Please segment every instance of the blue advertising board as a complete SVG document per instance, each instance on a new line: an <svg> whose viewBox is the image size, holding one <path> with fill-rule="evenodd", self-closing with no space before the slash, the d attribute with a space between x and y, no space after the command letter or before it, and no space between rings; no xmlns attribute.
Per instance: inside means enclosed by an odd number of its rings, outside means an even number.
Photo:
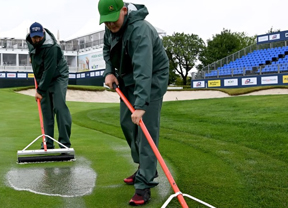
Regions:
<svg viewBox="0 0 288 208"><path fill-rule="evenodd" d="M198 80L192 80L191 83L191 88L232 88L260 86L277 85L287 85L288 83L288 73L282 73L280 74L258 75L255 76L237 77L215 78Z"/></svg>
<svg viewBox="0 0 288 208"><path fill-rule="evenodd" d="M265 34L257 36L257 44L272 43L270 42L283 41L288 40L288 31L280 31L282 32L278 32L267 34Z"/></svg>

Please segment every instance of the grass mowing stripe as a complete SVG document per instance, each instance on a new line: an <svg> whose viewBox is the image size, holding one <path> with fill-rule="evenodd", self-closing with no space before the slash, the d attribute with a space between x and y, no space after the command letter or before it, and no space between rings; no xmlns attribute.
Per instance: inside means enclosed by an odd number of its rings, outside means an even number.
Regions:
<svg viewBox="0 0 288 208"><path fill-rule="evenodd" d="M215 206L221 201L225 202L225 198L229 195L229 192L236 193L231 201L229 205L231 207L236 207L239 202L235 199L244 194L241 198L246 199L246 207L252 207L263 206L269 204L268 207L272 207L280 201L285 202L285 197L288 196L284 193L287 188L287 183L285 186L285 181L287 177L288 168L285 162L271 158L269 155L263 154L255 150L236 144L229 142L225 142L209 138L199 137L190 134L182 135L181 139L175 139L171 137L173 130L166 130L169 136L163 135L163 137L177 143L181 143L183 147L180 151L186 151L190 153L190 157L183 156L183 160L189 160L189 164L193 164L194 160L198 161L200 164L191 166L196 179L202 179L203 184L207 183L211 186L206 191L210 192L212 187L216 186L223 195L223 199L218 196ZM277 199L266 201L264 205L262 202L263 198L269 198L272 191L277 197ZM200 154L205 154L217 159L210 159L206 164L203 158L205 157ZM181 162L178 158L177 166L181 171L184 174L185 167L180 166ZM193 183L191 183L189 189L197 189ZM201 192L202 188L198 186L198 192ZM235 173L238 177L231 178ZM207 171L203 170L203 165L204 165ZM199 152L194 153L196 148ZM174 151L173 150L174 156L177 156ZM204 190L203 197L206 195ZM189 175L189 169L186 174ZM233 182L234 183L231 188L230 186ZM236 190L230 190L232 187ZM212 177L214 180L209 181ZM268 160L270 164L266 164ZM271 173L273 173L273 177L271 177ZM259 198L255 198L255 196L259 196ZM178 156L181 157L181 152ZM212 188L216 192L215 188Z"/></svg>
<svg viewBox="0 0 288 208"><path fill-rule="evenodd" d="M73 114L73 122L81 126L92 129L96 129L96 130L119 138L124 139L124 137L121 129L119 123L119 112L117 115L118 108L108 108L104 109L102 108L100 109L95 109L83 111ZM115 114L111 114L112 111Z"/></svg>
<svg viewBox="0 0 288 208"><path fill-rule="evenodd" d="M220 207L224 204L228 207L236 207L237 204L240 204L245 195L241 190L244 186L240 175L228 165L222 162L221 159L199 149L194 148L187 144L172 140L167 140L166 138L161 140L160 147L160 151L164 153L165 158L171 161L176 170L176 181L181 191L204 201L216 207ZM198 204L188 198L187 202L190 207L194 207ZM176 206L178 202L175 200L172 204ZM227 201L227 197L231 197L233 200ZM231 193L235 193L233 197L230 196Z"/></svg>
<svg viewBox="0 0 288 208"><path fill-rule="evenodd" d="M266 96L266 101L265 100L265 96L254 96L227 98L220 99L214 99L203 101L193 101L179 102L177 104L178 109L177 110L173 103L164 103L163 112L165 115L162 119L162 126L168 128L179 129L179 131L189 132L201 136L220 139L218 140L229 141L234 143L238 143L265 153L270 154L279 159L288 162L287 141L287 137L286 118L288 114L285 103L287 103L288 99L287 95L274 95L272 96ZM256 112L252 115L246 111ZM268 107L264 106L267 102ZM271 110L270 106L274 106Z"/></svg>

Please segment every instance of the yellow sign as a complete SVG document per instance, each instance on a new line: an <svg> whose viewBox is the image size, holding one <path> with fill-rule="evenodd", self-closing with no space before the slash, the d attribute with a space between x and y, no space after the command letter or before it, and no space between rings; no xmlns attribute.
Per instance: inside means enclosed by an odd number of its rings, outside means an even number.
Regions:
<svg viewBox="0 0 288 208"><path fill-rule="evenodd" d="M34 74L32 73L28 73L28 78L34 78Z"/></svg>
<svg viewBox="0 0 288 208"><path fill-rule="evenodd" d="M221 80L210 80L212 81L208 81L208 87L220 87L221 85Z"/></svg>
<svg viewBox="0 0 288 208"><path fill-rule="evenodd" d="M283 75L283 83L288 83L288 75Z"/></svg>

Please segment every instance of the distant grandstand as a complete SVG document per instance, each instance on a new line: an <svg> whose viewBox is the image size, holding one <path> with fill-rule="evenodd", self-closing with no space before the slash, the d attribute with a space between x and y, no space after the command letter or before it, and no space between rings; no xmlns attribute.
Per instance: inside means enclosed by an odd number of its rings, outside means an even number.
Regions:
<svg viewBox="0 0 288 208"><path fill-rule="evenodd" d="M242 87L254 85L257 86L264 84L288 84L288 77L286 73L288 73L288 31L284 31L280 32L267 34L257 36L257 43L246 48L207 66L201 70L191 83L191 87L195 88L212 87Z"/></svg>
<svg viewBox="0 0 288 208"><path fill-rule="evenodd" d="M231 62L220 67L216 70L212 70L212 71L205 74L206 79L207 78L225 76L237 76L241 75L242 76L254 74L271 73L279 73L288 71L288 55L288 46L284 46L280 47L263 49L256 50Z"/></svg>

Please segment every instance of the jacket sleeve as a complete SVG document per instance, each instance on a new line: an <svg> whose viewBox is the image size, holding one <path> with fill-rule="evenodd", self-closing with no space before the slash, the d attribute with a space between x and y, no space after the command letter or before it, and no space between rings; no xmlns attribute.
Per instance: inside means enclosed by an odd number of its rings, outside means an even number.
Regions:
<svg viewBox="0 0 288 208"><path fill-rule="evenodd" d="M151 88L152 79L153 63L153 36L151 30L148 26L144 24L143 26L135 28L131 35L130 39L129 54L132 60L133 70L133 77L135 81L135 85L134 94L136 98L134 105L135 109L140 109L145 110L149 104L150 100Z"/></svg>
<svg viewBox="0 0 288 208"><path fill-rule="evenodd" d="M105 28L104 41L103 53L103 57L105 61L106 66L103 76L105 77L109 74L115 74L115 69L112 65L111 61L110 60L110 43L108 38L109 34L109 32L107 28Z"/></svg>
<svg viewBox="0 0 288 208"><path fill-rule="evenodd" d="M37 91L40 94L42 94L47 91L52 80L54 74L57 68L57 47L53 47L53 46L51 47L46 49L45 53L44 62L44 69L43 74L38 86Z"/></svg>

